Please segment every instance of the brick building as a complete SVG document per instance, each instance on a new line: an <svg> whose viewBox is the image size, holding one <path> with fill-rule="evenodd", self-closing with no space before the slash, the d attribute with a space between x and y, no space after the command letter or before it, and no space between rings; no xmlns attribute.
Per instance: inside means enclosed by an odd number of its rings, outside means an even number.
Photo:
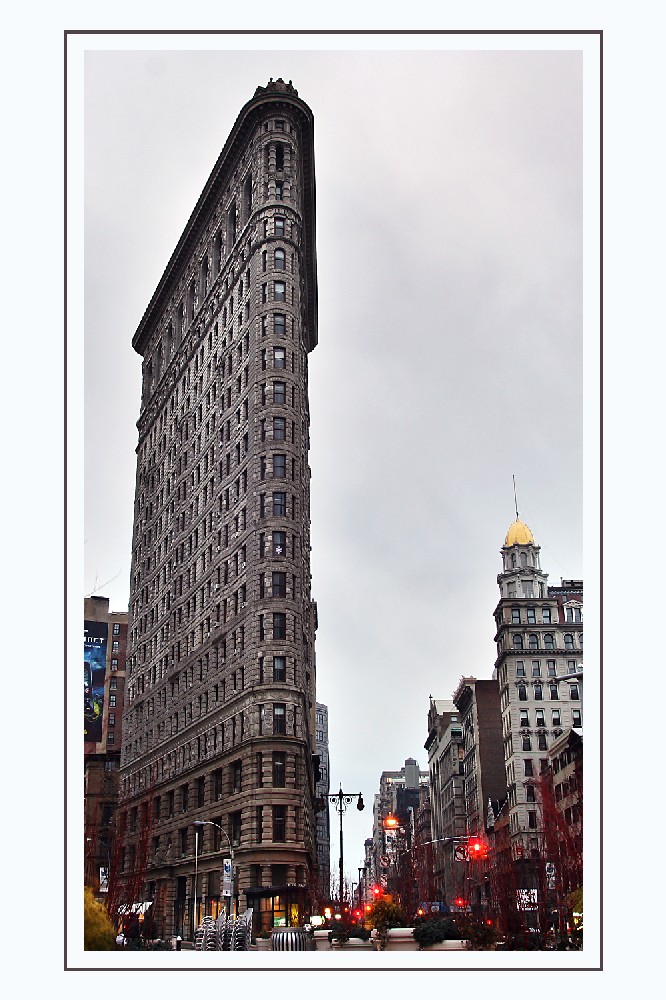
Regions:
<svg viewBox="0 0 666 1000"><path fill-rule="evenodd" d="M99 596L84 599L84 790L85 884L91 886L100 899L108 892L110 871L115 867L113 863L117 845L114 835L116 809L118 804L120 752L122 738L128 618L127 612L109 612L109 599Z"/></svg>
<svg viewBox="0 0 666 1000"><path fill-rule="evenodd" d="M143 357L132 559L127 709L121 773L126 848L125 877L148 899L159 900L158 925L162 933L190 936L204 913L253 908L255 928L300 923L308 910L315 871L314 752L316 608L310 594L310 528L308 354L317 344L317 303L313 115L292 86L278 80L257 89L253 98L242 108L134 336L133 347ZM236 877L227 892L221 877L222 860L233 853Z"/></svg>

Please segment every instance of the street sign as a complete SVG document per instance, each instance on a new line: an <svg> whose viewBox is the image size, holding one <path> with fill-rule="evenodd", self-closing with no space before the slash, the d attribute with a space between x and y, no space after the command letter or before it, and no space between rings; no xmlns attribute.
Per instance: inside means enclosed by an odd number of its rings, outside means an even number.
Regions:
<svg viewBox="0 0 666 1000"><path fill-rule="evenodd" d="M231 897L233 893L232 890L232 864L230 858L223 858L223 880L222 895L226 897Z"/></svg>
<svg viewBox="0 0 666 1000"><path fill-rule="evenodd" d="M463 843L464 844L456 844L454 847L453 857L454 861L464 862L469 860L467 845Z"/></svg>
<svg viewBox="0 0 666 1000"><path fill-rule="evenodd" d="M390 866L391 861L389 856L387 855L382 855L380 858L380 865L385 868Z"/></svg>
<svg viewBox="0 0 666 1000"><path fill-rule="evenodd" d="M381 874L380 877L380 883L383 888L387 888L386 887L388 883L388 876L385 874Z"/></svg>

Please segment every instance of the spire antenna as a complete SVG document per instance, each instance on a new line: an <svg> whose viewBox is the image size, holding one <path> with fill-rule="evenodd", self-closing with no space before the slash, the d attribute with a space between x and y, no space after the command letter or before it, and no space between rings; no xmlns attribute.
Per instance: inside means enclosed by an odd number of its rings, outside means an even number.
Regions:
<svg viewBox="0 0 666 1000"><path fill-rule="evenodd" d="M514 498L516 514L516 520L519 520L519 516L517 502L516 486L515 475L512 475L513 480L514 494Z"/></svg>

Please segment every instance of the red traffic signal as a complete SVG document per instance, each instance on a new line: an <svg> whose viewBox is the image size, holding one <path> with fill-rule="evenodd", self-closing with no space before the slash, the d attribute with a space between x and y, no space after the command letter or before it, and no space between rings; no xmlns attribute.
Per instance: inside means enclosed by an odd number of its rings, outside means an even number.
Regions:
<svg viewBox="0 0 666 1000"><path fill-rule="evenodd" d="M382 889L379 885L375 884L373 887L373 895L375 899L382 895Z"/></svg>
<svg viewBox="0 0 666 1000"><path fill-rule="evenodd" d="M466 901L463 897L459 897L454 900L454 905L459 906L457 907L462 907L466 906Z"/></svg>
<svg viewBox="0 0 666 1000"><path fill-rule="evenodd" d="M467 846L468 856L470 860L485 860L488 856L488 845L479 838L477 837L470 837Z"/></svg>

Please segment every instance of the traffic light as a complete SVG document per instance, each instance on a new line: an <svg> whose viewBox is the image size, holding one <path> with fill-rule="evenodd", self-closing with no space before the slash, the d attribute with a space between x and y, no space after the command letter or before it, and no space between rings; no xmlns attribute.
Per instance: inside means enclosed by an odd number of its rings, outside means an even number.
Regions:
<svg viewBox="0 0 666 1000"><path fill-rule="evenodd" d="M374 886L373 884L373 896L376 901L382 894L382 889L379 885L375 884Z"/></svg>
<svg viewBox="0 0 666 1000"><path fill-rule="evenodd" d="M470 837L467 844L468 856L470 860L485 860L488 856L488 848L487 844L477 837Z"/></svg>
<svg viewBox="0 0 666 1000"><path fill-rule="evenodd" d="M462 907L466 906L466 901L463 897L459 897L454 900L454 905L459 906L457 907Z"/></svg>

